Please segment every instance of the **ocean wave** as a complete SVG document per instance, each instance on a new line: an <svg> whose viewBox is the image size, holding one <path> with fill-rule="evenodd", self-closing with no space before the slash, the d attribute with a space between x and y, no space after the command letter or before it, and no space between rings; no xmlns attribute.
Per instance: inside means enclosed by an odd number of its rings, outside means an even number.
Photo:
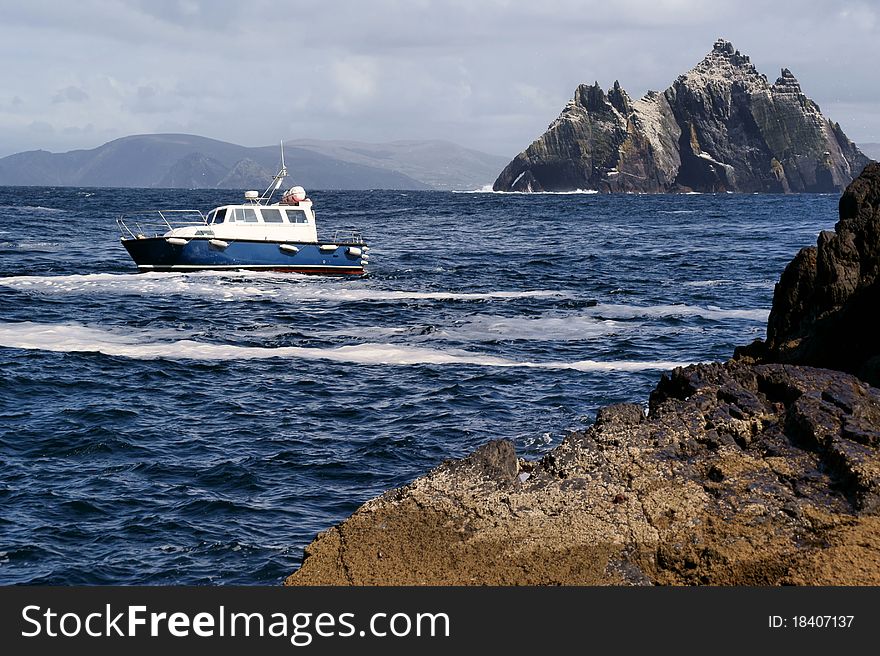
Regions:
<svg viewBox="0 0 880 656"><path fill-rule="evenodd" d="M315 332L315 336L326 337L380 338L395 336L405 336L412 340L423 341L438 339L460 341L582 341L617 333L632 328L632 323L620 322L583 315L530 317L510 317L491 315L473 315L468 319L448 325L426 324L416 324L405 326L363 326Z"/></svg>
<svg viewBox="0 0 880 656"><path fill-rule="evenodd" d="M602 317L614 319L663 318L679 318L696 317L714 320L723 320L738 319L765 322L769 316L769 309L724 309L714 306L692 306L681 304L675 304L648 306L619 305L611 304L601 304L595 307L595 313Z"/></svg>
<svg viewBox="0 0 880 656"><path fill-rule="evenodd" d="M471 194L493 194L516 195L590 195L599 193L598 190L582 189L567 191L560 191L556 192L548 191L497 191L492 188L492 185L485 185L479 189L469 190L453 190L452 193Z"/></svg>
<svg viewBox="0 0 880 656"><path fill-rule="evenodd" d="M60 243L54 242L30 241L15 242L11 241L0 242L0 247L25 252L58 252L62 247Z"/></svg>
<svg viewBox="0 0 880 656"><path fill-rule="evenodd" d="M691 287L710 287L734 283L734 281L723 279L716 280L710 280L690 281L682 283L686 286Z"/></svg>
<svg viewBox="0 0 880 656"><path fill-rule="evenodd" d="M20 291L50 294L89 294L140 295L153 296L182 295L232 301L254 299L268 299L282 302L301 301L325 301L330 302L435 300L440 301L474 301L544 297L568 297L568 293L551 290L503 290L480 292L383 290L375 288L350 286L333 282L316 281L314 278L292 274L277 274L258 272L199 272L201 273L83 274L55 276L17 276L0 278L0 285Z"/></svg>
<svg viewBox="0 0 880 656"><path fill-rule="evenodd" d="M0 205L0 210L12 210L30 212L40 212L59 213L66 212L69 210L58 208L48 207L37 205Z"/></svg>
<svg viewBox="0 0 880 656"><path fill-rule="evenodd" d="M445 350L385 343L367 343L327 348L305 347L256 347L202 342L189 339L156 342L152 331L116 331L74 324L44 324L23 322L0 324L0 347L67 353L99 353L110 356L146 360L160 359L217 361L280 358L311 360L326 360L366 365L467 365L512 368L530 368L587 371L626 371L667 370L689 364L685 362L659 361L606 361L584 360L569 362L550 361L546 362L520 361L457 349Z"/></svg>
<svg viewBox="0 0 880 656"><path fill-rule="evenodd" d="M628 328L627 324L607 319L601 319L587 315L527 317L506 317L487 315L476 315L458 325L443 328L440 332L443 336L464 340L493 340L498 339L540 341L580 341L616 333Z"/></svg>

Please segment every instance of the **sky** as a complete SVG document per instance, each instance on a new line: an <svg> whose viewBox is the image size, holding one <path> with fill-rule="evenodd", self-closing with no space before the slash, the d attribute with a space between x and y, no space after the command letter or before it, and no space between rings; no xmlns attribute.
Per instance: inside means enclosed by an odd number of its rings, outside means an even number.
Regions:
<svg viewBox="0 0 880 656"><path fill-rule="evenodd" d="M856 142L880 142L880 73L876 55L880 34L880 0L848 2L801 0L598 0L76 0L0 0L0 157L24 150L42 149L56 152L93 147L130 133L185 132L250 146L275 144L281 139L340 139L379 142L407 139L442 139L510 158L539 136L556 117L580 83L597 81L606 89L617 79L634 99L651 89L662 90L702 59L718 36L732 41L773 82L782 66L793 70L806 94Z"/></svg>

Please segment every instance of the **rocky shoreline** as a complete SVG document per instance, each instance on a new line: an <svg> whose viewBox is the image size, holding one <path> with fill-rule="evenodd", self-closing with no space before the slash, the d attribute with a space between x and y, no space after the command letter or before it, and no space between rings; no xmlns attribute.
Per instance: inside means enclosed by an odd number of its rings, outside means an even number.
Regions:
<svg viewBox="0 0 880 656"><path fill-rule="evenodd" d="M692 365L664 375L651 395L647 417L640 405L622 404L601 409L592 428L571 435L537 462L517 458L512 442L490 441L465 458L446 462L414 482L365 503L348 519L321 534L306 548L302 566L285 581L285 585L508 585L512 584L615 585L880 585L880 391L875 373L880 344L872 321L880 304L880 165L871 163L843 194L835 233L822 233L815 248L803 249L789 265L776 288L766 341L738 350L735 358L725 363Z"/></svg>

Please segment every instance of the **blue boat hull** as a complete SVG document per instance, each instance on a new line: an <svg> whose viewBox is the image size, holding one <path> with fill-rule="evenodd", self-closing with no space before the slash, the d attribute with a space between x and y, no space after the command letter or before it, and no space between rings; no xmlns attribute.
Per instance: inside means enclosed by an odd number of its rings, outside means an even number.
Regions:
<svg viewBox="0 0 880 656"><path fill-rule="evenodd" d="M163 236L139 239L122 239L122 243L141 271L181 271L238 269L276 271L326 275L363 275L364 271L359 250L363 248L363 244L347 243L337 243L335 249L321 249L321 244L305 243L237 240L228 242L227 247L219 247L210 243L208 238L194 237L181 245L171 244ZM282 243L299 249L294 253L281 248ZM349 251L357 248L355 256Z"/></svg>

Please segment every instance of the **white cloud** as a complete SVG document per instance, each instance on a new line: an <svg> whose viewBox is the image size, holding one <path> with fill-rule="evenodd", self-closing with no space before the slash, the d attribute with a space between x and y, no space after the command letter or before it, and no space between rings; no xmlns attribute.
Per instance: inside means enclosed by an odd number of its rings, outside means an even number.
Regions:
<svg viewBox="0 0 880 656"><path fill-rule="evenodd" d="M71 85L59 90L53 97L52 102L56 104L67 102L83 102L89 99L89 95L82 89L76 86Z"/></svg>
<svg viewBox="0 0 880 656"><path fill-rule="evenodd" d="M873 32L877 27L878 23L877 12L876 8L862 2L848 4L839 11L839 17L844 21L851 24L854 28L867 32Z"/></svg>
<svg viewBox="0 0 880 656"><path fill-rule="evenodd" d="M332 108L342 115L355 115L364 104L368 103L376 97L379 71L376 63L373 59L362 56L350 56L334 61L331 65L331 72L335 87L334 98L330 104Z"/></svg>

